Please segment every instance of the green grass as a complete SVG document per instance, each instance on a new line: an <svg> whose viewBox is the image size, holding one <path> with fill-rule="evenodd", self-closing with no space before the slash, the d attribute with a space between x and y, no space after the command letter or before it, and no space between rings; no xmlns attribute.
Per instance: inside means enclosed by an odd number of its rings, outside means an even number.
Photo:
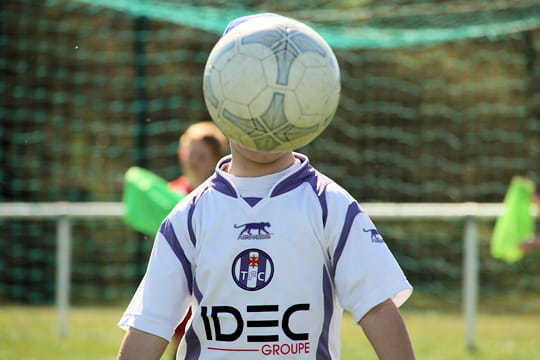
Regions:
<svg viewBox="0 0 540 360"><path fill-rule="evenodd" d="M464 360L468 359L489 360L529 360L537 357L540 352L540 342L538 341L540 332L540 315L512 315L482 314L477 318L476 337L476 350L472 353L465 349L464 330L463 320L460 314L429 311L424 312L414 311L404 311L403 314L410 332L417 359L442 360ZM345 321L343 328L342 359L376 359L374 354L363 334L352 321Z"/></svg>
<svg viewBox="0 0 540 360"><path fill-rule="evenodd" d="M477 350L471 353L464 348L464 323L458 302L444 302L439 299L420 295L416 295L403 307L402 312L408 326L418 359L441 360L493 360L507 360L534 359L540 352L540 296L516 296L485 298L481 304L476 327L476 340ZM114 359L124 333L114 325L123 311L123 307L75 307L70 311L68 334L67 338L60 338L58 334L56 313L53 307L0 306L0 360L65 360L83 360ZM358 325L346 314L344 320L342 335L342 360L363 359L377 359Z"/></svg>

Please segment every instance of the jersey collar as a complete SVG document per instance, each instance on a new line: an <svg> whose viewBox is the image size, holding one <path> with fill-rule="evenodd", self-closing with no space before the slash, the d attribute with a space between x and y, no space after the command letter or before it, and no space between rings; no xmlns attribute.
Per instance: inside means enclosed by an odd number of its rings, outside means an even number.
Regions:
<svg viewBox="0 0 540 360"><path fill-rule="evenodd" d="M301 162L301 166L297 171L285 178L277 182L271 192L271 197L277 196L286 192L290 191L299 186L304 182L309 180L309 178L315 175L315 171L310 165L308 157L299 153L293 153L295 157ZM228 181L225 177L222 169L224 165L230 163L231 159L231 155L228 155L220 160L217 165L214 175L210 179L210 187L217 191L233 198L237 198L238 194L233 184Z"/></svg>

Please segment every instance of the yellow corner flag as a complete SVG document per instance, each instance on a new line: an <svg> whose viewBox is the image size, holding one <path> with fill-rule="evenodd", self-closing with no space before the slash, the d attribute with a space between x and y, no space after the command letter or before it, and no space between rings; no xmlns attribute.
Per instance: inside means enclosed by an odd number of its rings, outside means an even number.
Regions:
<svg viewBox="0 0 540 360"><path fill-rule="evenodd" d="M533 182L528 179L516 176L512 180L504 199L504 208L503 212L496 221L491 241L491 255L508 263L512 263L521 259L524 251L520 249L519 245L530 237L534 236L535 228L535 222L533 214L531 212L532 196L535 191L535 186Z"/></svg>
<svg viewBox="0 0 540 360"><path fill-rule="evenodd" d="M139 167L130 167L124 176L124 187L123 198L124 210L123 221L133 228L148 235L154 236L157 232L161 223L178 202L186 196L184 194L180 194L170 190L167 181L150 171Z"/></svg>

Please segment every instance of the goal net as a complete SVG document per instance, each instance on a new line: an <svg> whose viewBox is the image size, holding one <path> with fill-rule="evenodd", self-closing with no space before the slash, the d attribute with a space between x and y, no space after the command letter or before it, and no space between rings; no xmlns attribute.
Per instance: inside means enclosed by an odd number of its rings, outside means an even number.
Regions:
<svg viewBox="0 0 540 360"><path fill-rule="evenodd" d="M132 165L142 166L169 180L179 176L176 148L179 135L193 122L209 119L202 97L202 75L206 58L228 22L237 16L270 11L303 20L321 33L333 48L342 69L342 96L335 120L318 139L301 149L319 169L345 186L361 202L501 202L513 175L525 175L540 185L540 4L536 0L446 1L293 1L203 1L193 2L166 0L3 0L0 5L0 118L1 202L70 201L117 201L121 198L123 173ZM144 269L151 238L145 240L116 219L106 220L80 220L75 224L74 289L84 299L103 298L101 291L108 291L110 299L131 291ZM50 301L54 284L45 281L54 264L54 225L51 221L0 220L0 299L36 302ZM412 222L380 223L381 231L397 252L413 282L430 288L460 286L462 223L453 224L445 221L443 225ZM540 290L540 284L525 269L533 264L526 261L514 267L528 285ZM495 262L489 268L504 279L504 267ZM486 224L483 240L486 248L492 224ZM126 291L116 288L123 281Z"/></svg>

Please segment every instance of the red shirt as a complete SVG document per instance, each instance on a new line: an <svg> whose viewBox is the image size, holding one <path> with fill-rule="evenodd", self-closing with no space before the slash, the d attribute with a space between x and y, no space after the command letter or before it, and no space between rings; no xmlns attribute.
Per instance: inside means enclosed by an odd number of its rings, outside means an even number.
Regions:
<svg viewBox="0 0 540 360"><path fill-rule="evenodd" d="M183 176L181 176L175 180L169 182L169 185L172 190L178 193L183 194L188 194L192 191L195 190L188 186L187 178Z"/></svg>

